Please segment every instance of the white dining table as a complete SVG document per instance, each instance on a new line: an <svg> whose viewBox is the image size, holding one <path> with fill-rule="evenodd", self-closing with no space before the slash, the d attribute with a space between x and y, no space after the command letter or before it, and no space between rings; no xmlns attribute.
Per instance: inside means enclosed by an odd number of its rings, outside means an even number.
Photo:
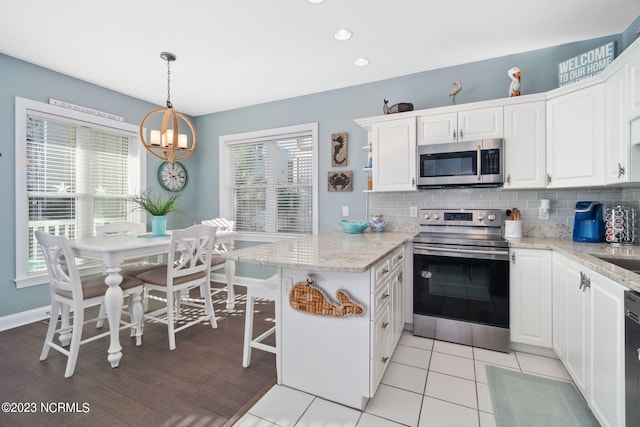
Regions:
<svg viewBox="0 0 640 427"><path fill-rule="evenodd" d="M73 239L69 239L69 244L76 257L102 261L106 272L105 283L108 288L105 294L105 309L110 330L110 344L107 358L113 369L118 366L122 357L122 349L119 338L119 327L122 313L123 299L123 292L119 285L123 279L119 273L122 265L125 261L144 257L162 255L168 253L170 249L170 235L157 237L146 234L140 235L97 236ZM235 275L235 261L227 259L224 266L227 289L227 310L233 311L235 298L233 279ZM217 231L214 245L221 245L232 250L236 231ZM133 303L133 310L142 314L142 302L140 296L136 296ZM137 331L137 346L141 343L140 330Z"/></svg>

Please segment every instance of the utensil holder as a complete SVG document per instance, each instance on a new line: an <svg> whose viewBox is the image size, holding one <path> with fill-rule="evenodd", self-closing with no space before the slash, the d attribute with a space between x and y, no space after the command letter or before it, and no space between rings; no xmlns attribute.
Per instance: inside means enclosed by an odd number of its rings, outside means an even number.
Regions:
<svg viewBox="0 0 640 427"><path fill-rule="evenodd" d="M522 220L505 220L505 229L504 236L507 238L522 238Z"/></svg>

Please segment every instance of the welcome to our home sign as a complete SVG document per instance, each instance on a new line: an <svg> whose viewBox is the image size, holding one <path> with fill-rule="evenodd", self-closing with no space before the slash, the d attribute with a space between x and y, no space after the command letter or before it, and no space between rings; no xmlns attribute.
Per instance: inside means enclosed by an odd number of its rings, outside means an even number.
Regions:
<svg viewBox="0 0 640 427"><path fill-rule="evenodd" d="M601 72L614 60L615 52L615 42L611 42L566 60L558 64L558 85L561 86L581 80L595 75Z"/></svg>

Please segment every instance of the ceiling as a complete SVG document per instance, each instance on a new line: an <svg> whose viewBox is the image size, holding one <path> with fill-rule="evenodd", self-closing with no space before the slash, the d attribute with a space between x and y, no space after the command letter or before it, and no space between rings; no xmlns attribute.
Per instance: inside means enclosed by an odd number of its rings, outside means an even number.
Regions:
<svg viewBox="0 0 640 427"><path fill-rule="evenodd" d="M0 0L0 52L159 105L164 105L167 94L167 65L159 56L162 51L173 52L178 58L171 65L171 100L175 109L194 116L360 84L414 73L623 32L640 13L640 0L540 0L518 3L511 0L327 0L319 5L303 0L114 0L97 2L84 0ZM332 35L341 27L349 28L354 35L349 41L336 41ZM364 68L353 65L357 57L368 57L371 63Z"/></svg>

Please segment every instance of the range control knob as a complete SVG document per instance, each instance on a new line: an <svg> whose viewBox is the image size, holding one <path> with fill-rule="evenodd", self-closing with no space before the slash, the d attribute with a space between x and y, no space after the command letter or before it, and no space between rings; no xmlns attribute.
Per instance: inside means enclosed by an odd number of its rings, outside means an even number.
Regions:
<svg viewBox="0 0 640 427"><path fill-rule="evenodd" d="M440 215L438 213L434 213L433 215L433 219L436 220L440 219Z"/></svg>
<svg viewBox="0 0 640 427"><path fill-rule="evenodd" d="M430 214L429 213L425 213L424 215L424 219L427 220L431 219L430 218Z"/></svg>
<svg viewBox="0 0 640 427"><path fill-rule="evenodd" d="M484 214L478 214L477 216L477 220L480 221L481 221L485 219Z"/></svg>
<svg viewBox="0 0 640 427"><path fill-rule="evenodd" d="M490 221L494 221L496 219L496 215L494 214L489 214L487 217L488 220Z"/></svg>

